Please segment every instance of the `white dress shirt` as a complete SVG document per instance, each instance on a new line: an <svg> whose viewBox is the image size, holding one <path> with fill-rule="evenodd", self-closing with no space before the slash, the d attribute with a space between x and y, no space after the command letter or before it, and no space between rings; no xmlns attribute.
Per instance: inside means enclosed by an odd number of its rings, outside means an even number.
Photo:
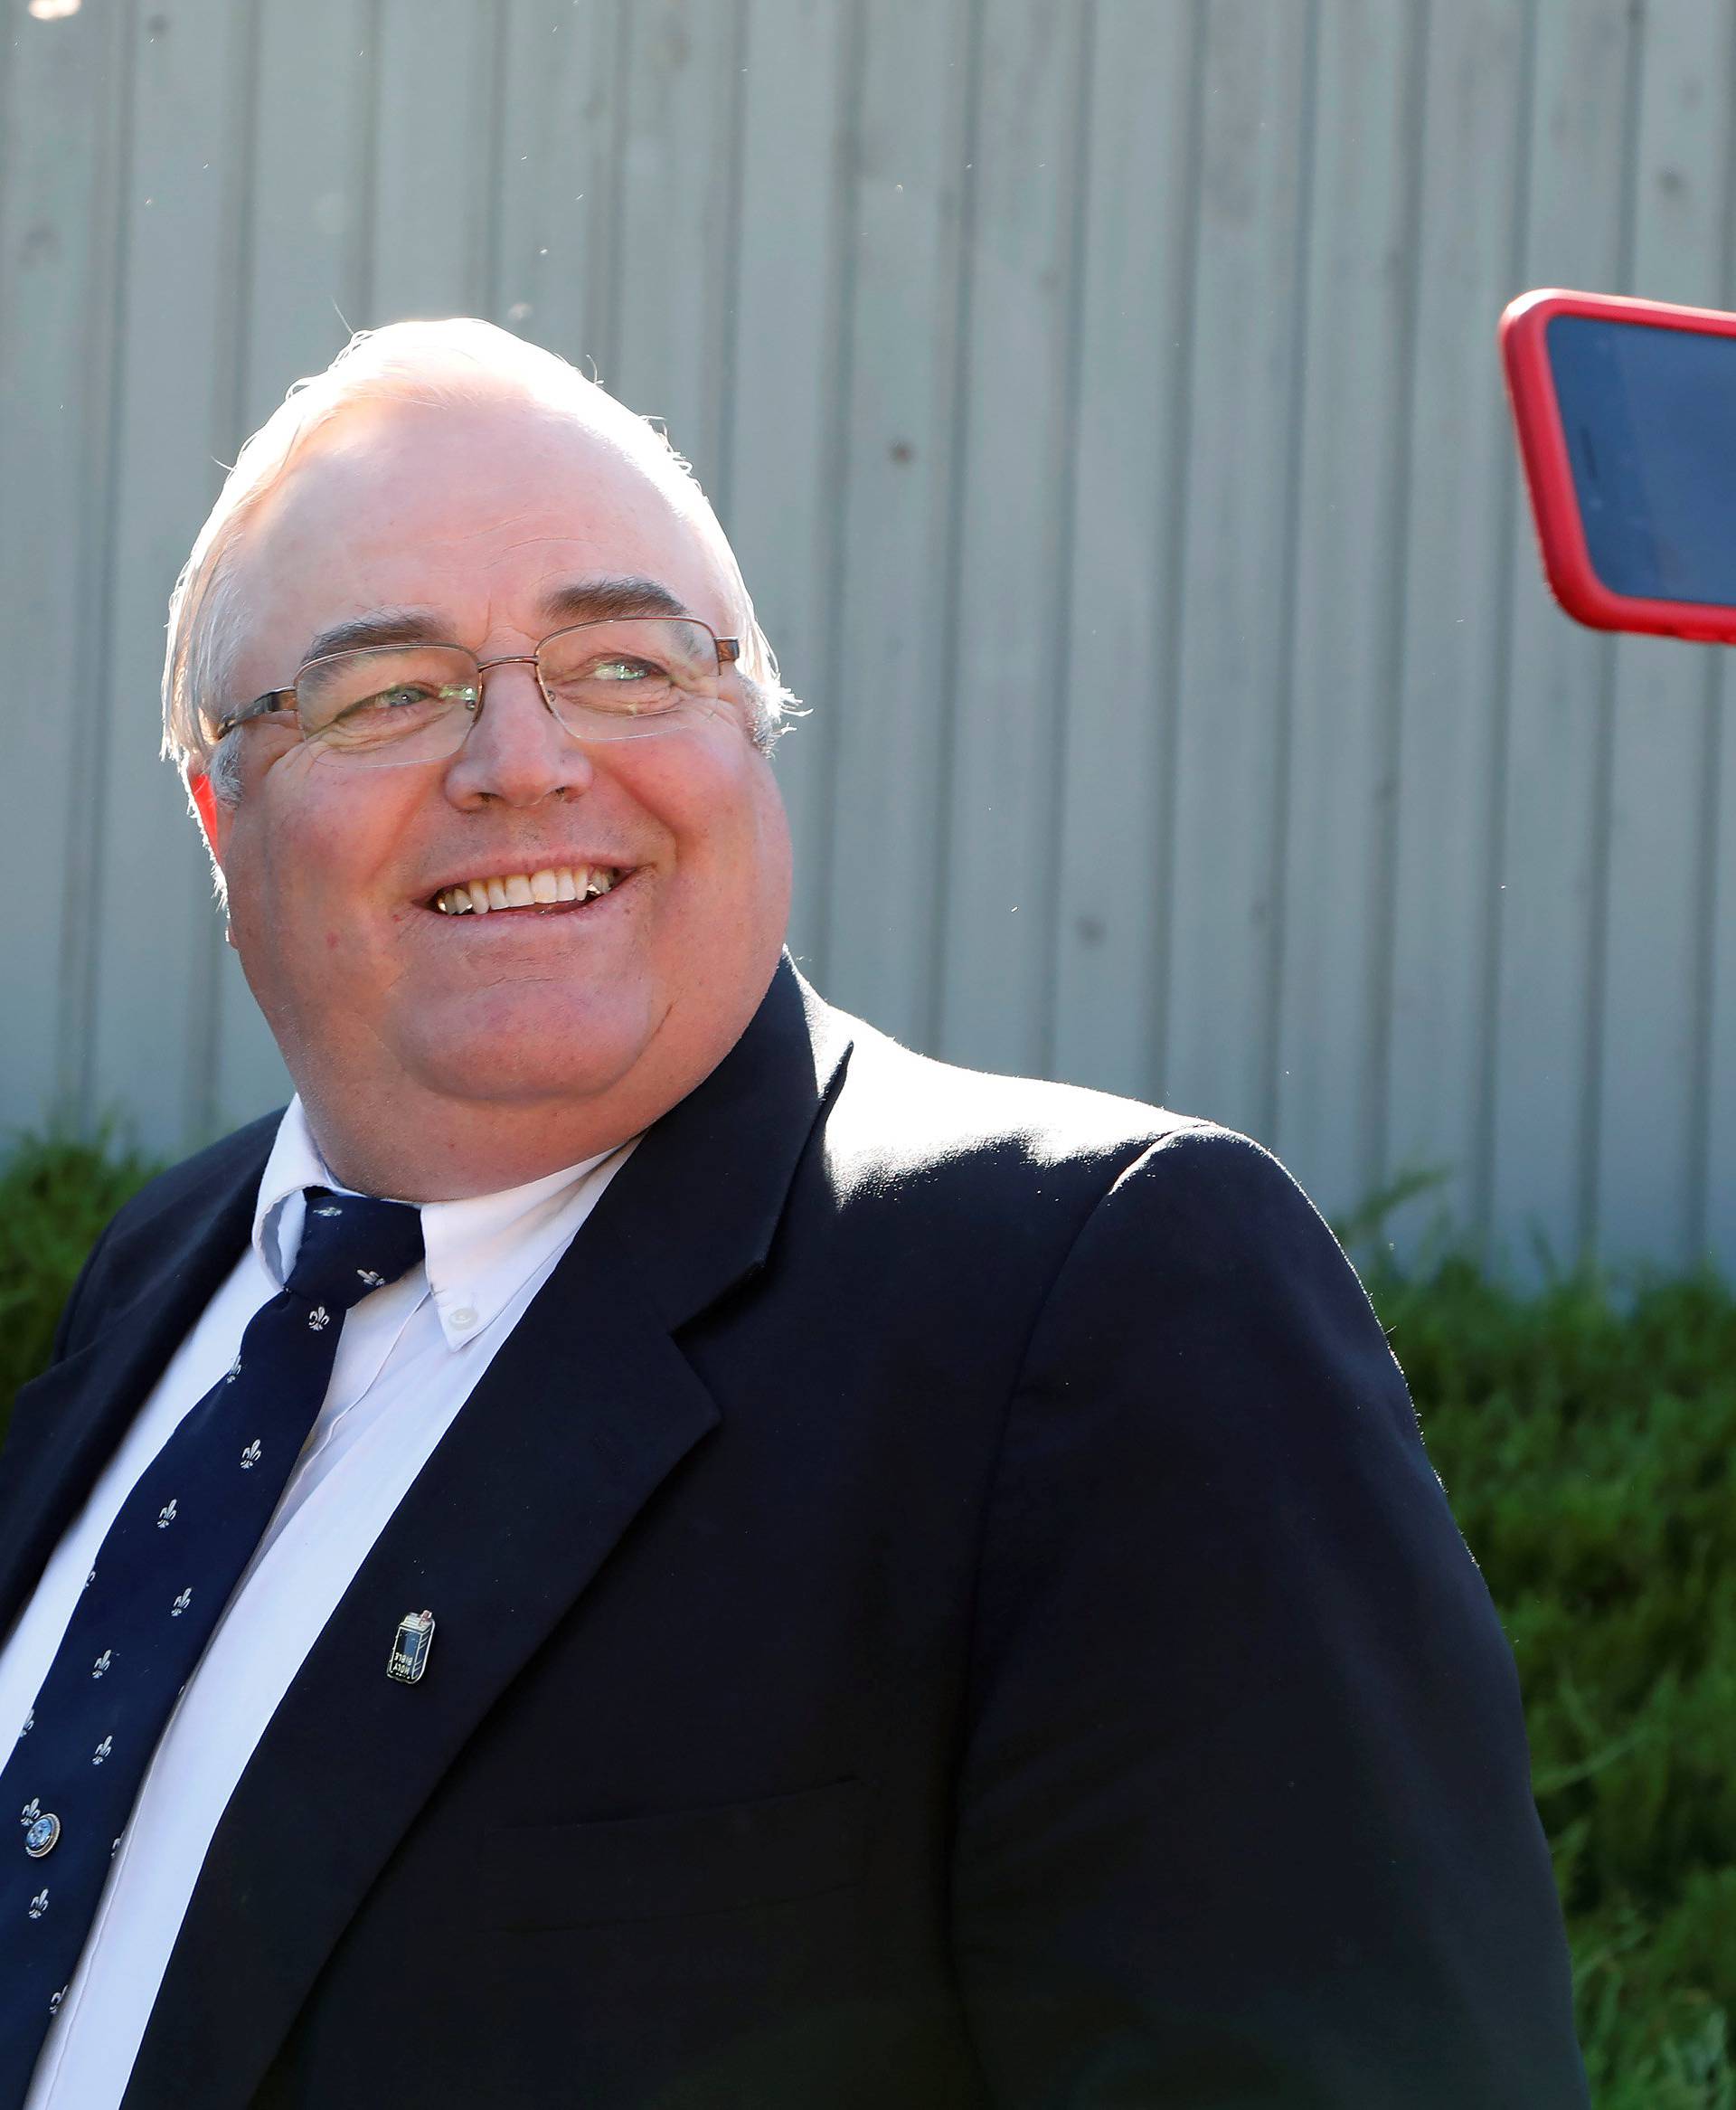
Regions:
<svg viewBox="0 0 1736 2110"><path fill-rule="evenodd" d="M156 1746L76 1973L40 2056L25 2110L113 2110L120 2102L197 1877L225 1807L280 1700L374 1542L495 1354L634 1146L630 1144L505 1193L421 1206L426 1263L366 1299L346 1317L326 1396L281 1499ZM184 1415L229 1368L252 1315L283 1286L299 1248L307 1186L334 1187L297 1098L286 1112L260 1184L250 1245L182 1343L63 1538L0 1654L0 1724L22 1724L45 1677L101 1542L130 1490ZM382 1633L382 1664L393 1637Z"/></svg>

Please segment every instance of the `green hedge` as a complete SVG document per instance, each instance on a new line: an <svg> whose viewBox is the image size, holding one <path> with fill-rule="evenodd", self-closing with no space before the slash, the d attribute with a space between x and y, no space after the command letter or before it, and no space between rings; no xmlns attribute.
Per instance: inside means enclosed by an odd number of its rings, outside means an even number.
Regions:
<svg viewBox="0 0 1736 2110"><path fill-rule="evenodd" d="M18 1387L47 1364L60 1312L85 1255L113 1213L158 1169L152 1161L132 1151L53 1136L27 1136L14 1140L0 1158L0 1420L4 1417Z"/></svg>
<svg viewBox="0 0 1736 2110"><path fill-rule="evenodd" d="M1370 1287L1417 1400L1431 1455L1505 1623L1525 1690L1536 1790L1573 1936L1580 2030L1598 2110L1736 2110L1736 2057L1728 2037L1736 1984L1736 1297L1712 1280L1647 1284L1621 1294L1585 1278L1527 1297L1494 1285L1456 1259L1419 1278L1377 1274ZM20 1142L0 1169L0 1404L46 1359L56 1314L84 1252L108 1215L151 1169L127 1153L39 1138Z"/></svg>
<svg viewBox="0 0 1736 2110"><path fill-rule="evenodd" d="M1370 1288L1413 1390L1431 1456L1513 1641L1524 1694L1536 1791L1573 1937L1580 2026L1597 2110L1736 2110L1736 2048L1728 2040L1736 1986L1736 1296L1712 1279L1640 1285L1621 1298L1585 1278L1525 1298L1490 1284L1457 1260L1423 1280L1376 1279Z"/></svg>

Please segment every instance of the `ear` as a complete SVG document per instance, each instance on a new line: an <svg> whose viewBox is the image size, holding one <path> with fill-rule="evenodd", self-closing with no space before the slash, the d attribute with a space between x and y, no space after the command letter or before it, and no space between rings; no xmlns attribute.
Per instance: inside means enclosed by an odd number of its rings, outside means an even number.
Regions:
<svg viewBox="0 0 1736 2110"><path fill-rule="evenodd" d="M193 771L187 777L188 789L212 859L222 869L231 817L226 807L217 795L208 774Z"/></svg>

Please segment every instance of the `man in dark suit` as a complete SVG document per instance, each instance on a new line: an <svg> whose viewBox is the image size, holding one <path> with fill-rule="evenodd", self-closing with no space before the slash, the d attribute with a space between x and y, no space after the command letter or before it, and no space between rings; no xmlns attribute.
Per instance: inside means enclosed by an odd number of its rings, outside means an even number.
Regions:
<svg viewBox="0 0 1736 2110"><path fill-rule="evenodd" d="M31 2110L477 2105L1560 2110L1584 2104L1561 1920L1533 1806L1511 1655L1422 1449L1401 1379L1353 1272L1294 1183L1244 1139L1125 1101L936 1065L824 1006L782 957L788 843L767 760L780 695L727 544L663 443L557 364L474 324L382 331L288 405L245 452L176 594L166 695L249 978L297 1083L297 1103L165 1175L115 1220L73 1293L51 1371L21 1396L0 1490L0 1706L37 1690L133 1486L180 1430L247 1396L250 1326L346 1195L415 1204L424 1259L355 1302L280 1504L164 1729L30 2083ZM13 1888L58 1867L34 1812Z"/></svg>

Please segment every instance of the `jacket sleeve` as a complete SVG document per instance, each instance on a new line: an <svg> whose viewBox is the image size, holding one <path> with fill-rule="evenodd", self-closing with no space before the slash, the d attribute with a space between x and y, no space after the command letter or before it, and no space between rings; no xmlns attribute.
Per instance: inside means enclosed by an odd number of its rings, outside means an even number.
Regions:
<svg viewBox="0 0 1736 2110"><path fill-rule="evenodd" d="M1584 2110L1586 2084L1572 2030L1570 1963L1548 1854L1530 1793L1527 1749L1512 1653L1425 1452L1402 1379L1362 1288L1325 1225L1276 1160L1239 1137L1198 1128L1156 1144L1113 1186L1080 1235L1035 1326L1009 1415L982 1555L953 1867L955 1962L993 2102L1005 2110Z"/></svg>

